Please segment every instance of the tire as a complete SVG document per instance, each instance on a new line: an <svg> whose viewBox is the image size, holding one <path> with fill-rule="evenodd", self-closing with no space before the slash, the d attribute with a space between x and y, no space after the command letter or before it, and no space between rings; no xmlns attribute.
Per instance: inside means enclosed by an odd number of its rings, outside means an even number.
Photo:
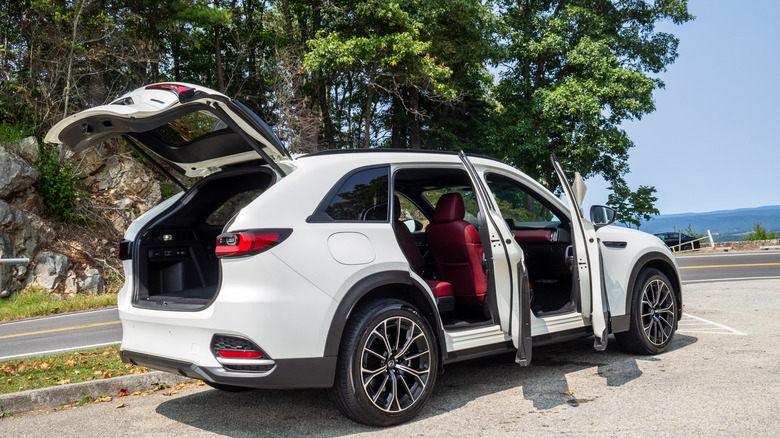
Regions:
<svg viewBox="0 0 780 438"><path fill-rule="evenodd" d="M438 371L439 359L437 342L428 322L417 310L408 304L400 301L383 299L374 301L363 307L349 320L342 339L334 384L329 391L330 397L341 412L354 421L373 426L389 426L406 422L418 414L432 393Z"/></svg>
<svg viewBox="0 0 780 438"><path fill-rule="evenodd" d="M661 271L653 268L646 268L641 271L633 290L629 330L626 332L616 333L615 336L621 348L631 353L647 355L659 354L667 350L673 340L677 325L677 303L671 283Z"/></svg>

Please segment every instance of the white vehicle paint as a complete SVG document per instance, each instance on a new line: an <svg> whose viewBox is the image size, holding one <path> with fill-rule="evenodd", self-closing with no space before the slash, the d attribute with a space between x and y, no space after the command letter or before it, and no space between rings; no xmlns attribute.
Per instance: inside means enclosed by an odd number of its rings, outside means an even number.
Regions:
<svg viewBox="0 0 780 438"><path fill-rule="evenodd" d="M208 175L182 194L172 197L138 218L127 230L120 252L127 278L117 303L123 326L122 358L129 362L200 378L219 389L310 387L329 387L340 409L353 420L375 425L398 424L417 414L432 391L438 369L446 363L514 350L520 365L532 363L532 346L595 334L595 348L603 349L611 332L631 351L661 353L672 340L682 304L676 263L665 245L653 235L584 220L575 200L569 206L525 174L493 159L442 153L364 151L334 151L291 158L267 126L242 105L213 90L189 84L160 84L134 91L109 104L71 116L54 126L45 139L79 150L119 135L189 176ZM403 211L459 231L444 238L451 255L432 249L429 232L396 221ZM188 117L198 117L201 137L177 137L176 123L188 123ZM444 270L445 257L465 253L463 268ZM556 163L568 199L573 199L561 167ZM406 200L395 206L395 195ZM459 219L468 213L471 223Z"/></svg>

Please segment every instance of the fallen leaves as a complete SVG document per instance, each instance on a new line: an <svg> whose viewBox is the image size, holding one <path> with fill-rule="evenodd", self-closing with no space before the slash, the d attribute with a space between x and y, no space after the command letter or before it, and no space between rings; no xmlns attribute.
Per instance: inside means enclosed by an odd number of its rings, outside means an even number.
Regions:
<svg viewBox="0 0 780 438"><path fill-rule="evenodd" d="M129 405L126 405L128 404L123 403L120 404L115 406L115 409L123 408Z"/></svg>
<svg viewBox="0 0 780 438"><path fill-rule="evenodd" d="M57 380L56 385L63 385L68 384L70 383L70 379L62 379L58 381Z"/></svg>
<svg viewBox="0 0 780 438"><path fill-rule="evenodd" d="M127 389L125 388L121 388L118 392L118 396L121 397L127 396L129 394Z"/></svg>

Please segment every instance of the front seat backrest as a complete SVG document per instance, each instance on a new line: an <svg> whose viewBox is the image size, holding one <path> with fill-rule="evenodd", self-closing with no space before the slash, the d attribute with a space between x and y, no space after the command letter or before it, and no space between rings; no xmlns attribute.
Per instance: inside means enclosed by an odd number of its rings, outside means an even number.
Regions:
<svg viewBox="0 0 780 438"><path fill-rule="evenodd" d="M437 203L434 213L433 222L426 228L426 236L440 279L453 284L456 303L468 305L483 305L487 286L487 278L482 268L483 250L477 229L467 221L463 220L465 213L463 199L459 193L450 193L442 196Z"/></svg>

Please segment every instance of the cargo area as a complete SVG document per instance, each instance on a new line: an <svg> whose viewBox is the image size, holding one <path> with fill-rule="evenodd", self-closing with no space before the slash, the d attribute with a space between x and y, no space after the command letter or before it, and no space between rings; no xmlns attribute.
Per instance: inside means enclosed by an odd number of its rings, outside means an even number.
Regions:
<svg viewBox="0 0 780 438"><path fill-rule="evenodd" d="M217 296L220 282L219 259L215 256L216 238L223 230L232 217L274 183L275 175L266 166L223 171L204 178L188 190L177 203L154 219L141 231L132 246L136 283L133 301L134 306L172 310L195 310L205 307Z"/></svg>

